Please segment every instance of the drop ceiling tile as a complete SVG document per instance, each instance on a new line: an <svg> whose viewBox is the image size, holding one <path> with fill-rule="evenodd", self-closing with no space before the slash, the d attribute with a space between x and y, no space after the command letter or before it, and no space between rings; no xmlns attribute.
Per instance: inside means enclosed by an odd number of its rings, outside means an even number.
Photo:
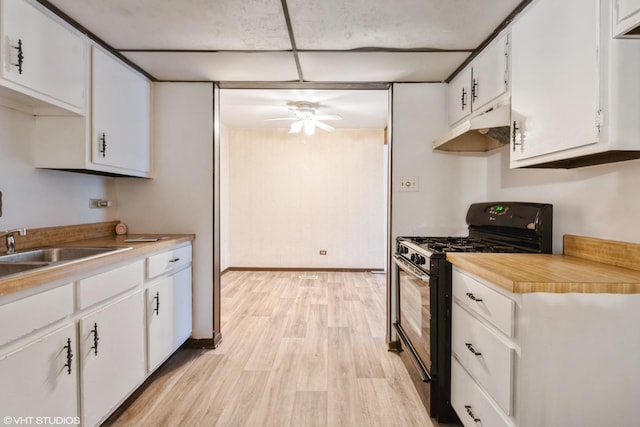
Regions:
<svg viewBox="0 0 640 427"><path fill-rule="evenodd" d="M293 54L286 52L254 52L250 53L242 52L122 52L125 56L157 79L169 81L175 80L186 81L298 81L298 75Z"/></svg>
<svg viewBox="0 0 640 427"><path fill-rule="evenodd" d="M520 0L396 0L392 1L386 0L287 0L297 48L311 50L343 50L367 47L460 49L473 49L480 45L520 2Z"/></svg>
<svg viewBox="0 0 640 427"><path fill-rule="evenodd" d="M55 6L95 34L114 48L121 49L156 49L227 50L290 50L291 46L280 0L134 0L48 0Z"/></svg>
<svg viewBox="0 0 640 427"><path fill-rule="evenodd" d="M300 52L299 56L303 77L305 81L324 82L330 81L339 82L436 82L443 81L471 54L467 52L351 52Z"/></svg>

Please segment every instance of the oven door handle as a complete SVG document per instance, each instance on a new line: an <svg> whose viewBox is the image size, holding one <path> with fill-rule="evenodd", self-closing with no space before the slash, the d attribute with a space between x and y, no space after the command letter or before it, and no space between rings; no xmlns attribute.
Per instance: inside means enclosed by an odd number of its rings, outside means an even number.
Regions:
<svg viewBox="0 0 640 427"><path fill-rule="evenodd" d="M400 255L394 254L393 258L396 265L405 272L414 276L425 282L429 282L430 276L414 266L407 261Z"/></svg>

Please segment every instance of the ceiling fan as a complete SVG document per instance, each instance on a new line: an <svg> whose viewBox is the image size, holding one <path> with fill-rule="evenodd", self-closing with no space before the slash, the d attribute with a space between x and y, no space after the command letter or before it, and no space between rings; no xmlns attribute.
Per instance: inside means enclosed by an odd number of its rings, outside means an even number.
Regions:
<svg viewBox="0 0 640 427"><path fill-rule="evenodd" d="M337 115L321 115L315 114L319 104L305 101L299 101L294 103L291 103L289 109L294 113L294 117L285 117L269 119L265 121L294 121L291 124L289 133L298 133L303 129L306 135L313 135L316 127L317 127L326 131L332 132L336 129L322 121L342 120L341 116Z"/></svg>

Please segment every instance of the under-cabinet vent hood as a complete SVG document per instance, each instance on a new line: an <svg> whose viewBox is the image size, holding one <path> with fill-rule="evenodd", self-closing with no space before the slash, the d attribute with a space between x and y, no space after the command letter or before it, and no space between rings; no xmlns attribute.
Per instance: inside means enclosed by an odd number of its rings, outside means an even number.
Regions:
<svg viewBox="0 0 640 427"><path fill-rule="evenodd" d="M469 118L451 129L445 134L433 142L433 150L465 152L483 152L502 147L510 142L510 106L507 102L506 104L501 104L479 115Z"/></svg>

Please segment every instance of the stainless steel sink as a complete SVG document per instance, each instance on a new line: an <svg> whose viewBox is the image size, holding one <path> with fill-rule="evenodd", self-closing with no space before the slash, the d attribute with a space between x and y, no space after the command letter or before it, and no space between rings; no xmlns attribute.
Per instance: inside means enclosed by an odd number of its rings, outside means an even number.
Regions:
<svg viewBox="0 0 640 427"><path fill-rule="evenodd" d="M46 262L51 263L71 261L105 254L114 252L118 250L128 249L129 248L107 247L50 247L48 248L37 249L11 254L0 255L0 262L9 262L13 263L30 262Z"/></svg>
<svg viewBox="0 0 640 427"><path fill-rule="evenodd" d="M42 268L63 263L89 259L131 249L131 247L62 247L50 247L9 254L0 255L0 278L19 273L26 272L38 268Z"/></svg>
<svg viewBox="0 0 640 427"><path fill-rule="evenodd" d="M0 277L7 276L31 270L48 266L50 263L42 262L36 262L32 263L0 263Z"/></svg>

